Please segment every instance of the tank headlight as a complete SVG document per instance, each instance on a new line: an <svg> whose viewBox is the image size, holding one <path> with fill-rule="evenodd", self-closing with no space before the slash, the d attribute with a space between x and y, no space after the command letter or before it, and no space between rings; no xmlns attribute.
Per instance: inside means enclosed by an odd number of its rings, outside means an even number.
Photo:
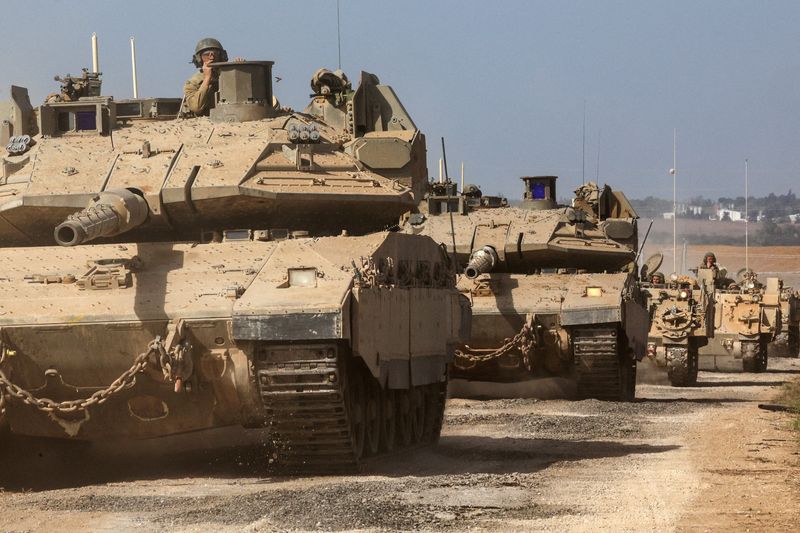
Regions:
<svg viewBox="0 0 800 533"><path fill-rule="evenodd" d="M587 287L586 290L586 296L589 297L601 297L603 293L602 288L600 287Z"/></svg>
<svg viewBox="0 0 800 533"><path fill-rule="evenodd" d="M670 277L671 281L676 282L678 279L678 275L676 273L672 273Z"/></svg>
<svg viewBox="0 0 800 533"><path fill-rule="evenodd" d="M679 298L682 300L684 300L688 298L688 292L685 290L681 290L679 294Z"/></svg>
<svg viewBox="0 0 800 533"><path fill-rule="evenodd" d="M746 286L749 289L753 289L755 286L754 282L750 281L752 282L748 282Z"/></svg>
<svg viewBox="0 0 800 533"><path fill-rule="evenodd" d="M317 273L316 268L290 268L288 271L288 283L290 287L316 287Z"/></svg>

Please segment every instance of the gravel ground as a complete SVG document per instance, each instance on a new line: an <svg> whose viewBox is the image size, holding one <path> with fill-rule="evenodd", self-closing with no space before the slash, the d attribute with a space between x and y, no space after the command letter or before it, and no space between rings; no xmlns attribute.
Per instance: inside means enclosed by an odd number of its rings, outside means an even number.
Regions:
<svg viewBox="0 0 800 533"><path fill-rule="evenodd" d="M800 360L772 358L770 371L761 375L700 372L700 386L684 389L666 387L657 372L642 371L636 403L534 399L538 387L552 399L554 384L535 381L525 385L524 399L450 399L444 432L439 446L368 461L360 474L348 476L282 477L268 473L263 433L233 429L132 444L109 443L89 446L14 437L1 444L0 454L0 531L163 531L493 531L746 530L786 530L795 527L800 517L797 437L789 431L789 415L759 410L757 404L775 397L782 383L800 375ZM477 397L503 396L504 390L483 384L453 386L466 397L474 385Z"/></svg>

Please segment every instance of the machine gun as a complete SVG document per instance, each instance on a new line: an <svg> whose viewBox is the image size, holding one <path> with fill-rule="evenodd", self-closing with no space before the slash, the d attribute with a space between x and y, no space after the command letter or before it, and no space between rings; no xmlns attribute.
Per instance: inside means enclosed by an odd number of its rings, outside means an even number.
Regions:
<svg viewBox="0 0 800 533"><path fill-rule="evenodd" d="M146 201L142 197L127 189L115 189L98 194L86 208L79 212L71 215L54 229L54 235L56 242L62 246L74 246L88 242L97 238L113 236L126 232L142 224L147 220L149 211Z"/></svg>

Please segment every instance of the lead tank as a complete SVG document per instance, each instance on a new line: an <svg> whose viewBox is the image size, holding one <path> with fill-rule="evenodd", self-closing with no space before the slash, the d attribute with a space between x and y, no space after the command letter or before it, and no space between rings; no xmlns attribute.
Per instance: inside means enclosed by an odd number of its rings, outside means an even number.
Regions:
<svg viewBox="0 0 800 533"><path fill-rule="evenodd" d="M448 365L458 340L466 340L471 312L455 288L454 270L439 246L431 238L384 231L415 207L426 184L425 140L391 88L365 72L356 91L342 72L317 71L312 80L312 101L302 113L273 105L270 61L219 63L219 89L210 118L182 118L179 99L159 98L119 101L100 95L99 75L85 73L88 84L67 76L64 90L34 111L24 88L12 87L12 100L3 104L3 151L0 190L0 422L18 434L81 440L146 438L231 425L270 428L279 466L323 470L357 467L361 457L438 439L443 416Z"/></svg>
<svg viewBox="0 0 800 533"><path fill-rule="evenodd" d="M639 289L635 265L637 238L637 215L623 193L590 182L578 188L570 207L556 204L556 177L522 177L525 189L524 198L519 207L509 207L500 199L483 197L477 187L467 186L459 196L454 183L434 183L425 212L410 216L405 228L409 233L429 235L446 247L462 273L457 286L472 302L473 324L471 340L457 352L452 375L470 380L518 381L544 375L568 376L576 380L581 397L631 401L635 394L636 362L645 355L649 323L644 294Z"/></svg>

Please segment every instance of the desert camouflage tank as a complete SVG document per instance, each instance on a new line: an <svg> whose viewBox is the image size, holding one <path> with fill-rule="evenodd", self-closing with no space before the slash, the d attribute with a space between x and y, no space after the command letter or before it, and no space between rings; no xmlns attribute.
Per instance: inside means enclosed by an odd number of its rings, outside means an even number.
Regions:
<svg viewBox="0 0 800 533"><path fill-rule="evenodd" d="M713 321L714 287L711 269L699 269L697 278L673 274L667 279L650 276L648 281L641 286L649 293L649 308L651 324L646 355L659 366L666 369L671 385L683 387L697 383L699 348L708 344L709 338L713 336ZM661 253L647 260L645 266L650 273L657 270L661 260Z"/></svg>
<svg viewBox="0 0 800 533"><path fill-rule="evenodd" d="M13 87L11 101L4 104L2 172L0 190L0 396L12 433L72 439L146 438L229 425L271 428L280 465L311 469L352 468L366 455L438 439L443 416L448 365L457 342L467 337L471 312L455 286L455 272L440 246L430 238L386 231L416 206L427 181L424 138L390 87L365 72L355 92L342 72L317 71L312 80L313 99L303 113L273 106L271 61L219 63L219 90L210 118L179 118L180 99L160 98L118 101L101 95L94 76L67 77L69 90L34 110L23 88Z"/></svg>
<svg viewBox="0 0 800 533"><path fill-rule="evenodd" d="M774 340L781 328L781 304L782 282L778 277L768 277L765 285L760 282L755 272L742 269L737 276L737 282L726 278L722 268L717 275L714 310L714 338L700 350L699 367L704 370L741 370L745 372L762 372L767 369L768 361L767 345Z"/></svg>
<svg viewBox="0 0 800 533"><path fill-rule="evenodd" d="M456 353L452 375L471 380L506 381L527 380L533 375L573 376L583 397L630 401L634 397L636 364L645 354L649 324L644 294L639 289L635 264L638 237L636 212L621 192L589 183L578 188L572 207L556 205L556 177L524 177L525 195L520 207L508 207L498 200L485 201L480 192L465 186L464 194L458 196L455 184L435 183L428 199L426 212L410 216L405 228L410 233L429 235L444 245L463 271L457 286L472 301L473 323L471 341Z"/></svg>

